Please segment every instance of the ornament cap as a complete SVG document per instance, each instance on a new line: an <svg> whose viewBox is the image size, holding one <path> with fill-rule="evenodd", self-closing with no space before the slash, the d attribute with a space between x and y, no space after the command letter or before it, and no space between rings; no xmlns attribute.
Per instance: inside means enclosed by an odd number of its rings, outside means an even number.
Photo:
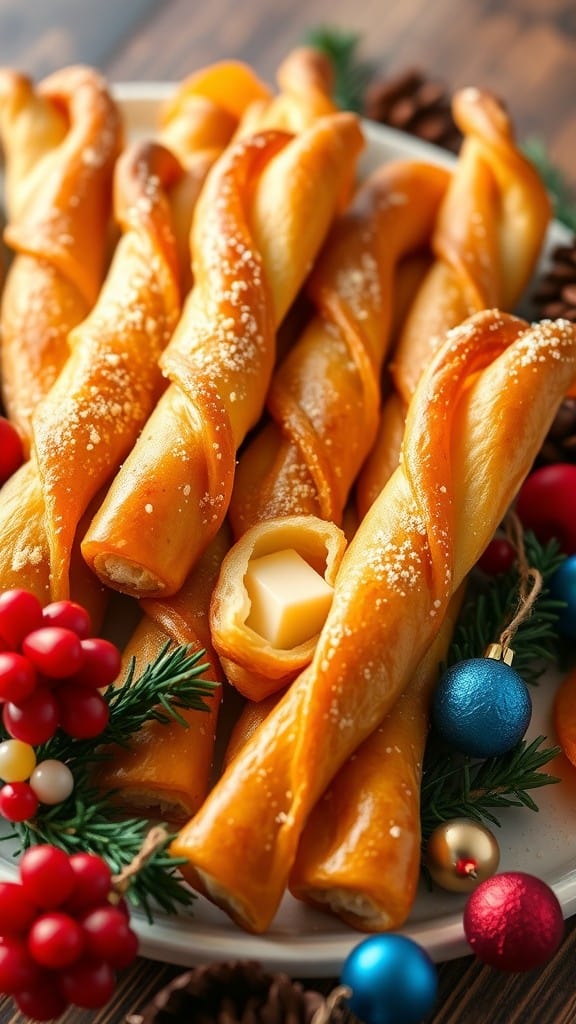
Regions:
<svg viewBox="0 0 576 1024"><path fill-rule="evenodd" d="M514 656L514 652L510 647L502 645L501 643L492 643L487 648L484 655L487 658L499 661L504 661L504 663L510 666L512 664Z"/></svg>

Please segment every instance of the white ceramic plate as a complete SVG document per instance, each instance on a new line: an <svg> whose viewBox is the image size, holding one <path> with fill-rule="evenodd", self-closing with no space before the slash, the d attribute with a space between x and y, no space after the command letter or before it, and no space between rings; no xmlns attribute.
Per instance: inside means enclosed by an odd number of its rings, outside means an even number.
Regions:
<svg viewBox="0 0 576 1024"><path fill-rule="evenodd" d="M331 916L309 909L286 895L268 934L261 937L244 934L224 914L200 897L195 903L192 917L172 917L158 913L152 926L139 914L133 914L133 923L139 935L143 955L185 966L238 957L255 958L272 968L280 968L300 977L338 976L342 961L363 936ZM563 760L553 766L553 774L564 776L562 784L545 788L535 793L540 812L513 809L502 813L503 826L496 832L501 851L500 870L524 870L539 876L554 888L566 917L576 912L576 772ZM463 936L462 913L465 897L421 890L403 933L422 944L436 962L470 953ZM451 166L453 158L440 150L400 133L377 125L365 125L368 144L362 162L361 173L367 173L386 160L397 158L421 158ZM160 106L175 87L168 83L140 84L117 85L116 94L122 105L133 136L153 133ZM558 678L550 674L533 693L534 713L528 736L547 735L551 744L555 742L550 722L551 703ZM7 845L0 846L0 877L13 877L16 869ZM569 233L555 223L549 232L549 247L565 239Z"/></svg>

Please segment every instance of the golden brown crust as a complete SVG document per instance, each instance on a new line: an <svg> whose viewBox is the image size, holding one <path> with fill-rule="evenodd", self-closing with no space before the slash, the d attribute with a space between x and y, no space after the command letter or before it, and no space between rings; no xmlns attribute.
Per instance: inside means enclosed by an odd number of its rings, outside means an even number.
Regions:
<svg viewBox="0 0 576 1024"><path fill-rule="evenodd" d="M286 313L330 224L343 182L362 142L356 118L337 114L295 138L279 132L264 133L235 143L226 151L206 183L194 222L193 257L195 284L173 340L161 362L171 383L113 485L83 544L84 555L97 573L115 587L142 596L176 592L192 565L222 522L229 503L238 445L261 414L273 366L275 326ZM325 182L319 202L318 182Z"/></svg>
<svg viewBox="0 0 576 1024"><path fill-rule="evenodd" d="M482 552L524 478L576 368L576 328L566 322L543 323L531 328L519 319L488 310L452 330L419 384L407 421L402 462L366 516L348 548L337 579L333 604L310 666L294 681L287 693L228 768L200 810L172 844L174 854L188 858L183 874L250 931L267 929L280 903L308 814L339 768L383 719L407 685L411 675L437 633L451 597ZM241 864L232 856L241 835L243 852Z"/></svg>
<svg viewBox="0 0 576 1024"><path fill-rule="evenodd" d="M264 427L264 438L256 437L240 457L229 515L236 534L263 517L312 513L339 524L350 488L374 440L377 431L380 402L380 373L387 353L394 307L395 270L403 257L427 245L449 178L448 172L429 164L399 161L384 166L367 180L350 206L334 225L306 288L316 309L314 316L273 376L266 404L273 423Z"/></svg>
<svg viewBox="0 0 576 1024"><path fill-rule="evenodd" d="M9 415L21 431L26 443L30 443L30 419L39 400L47 393L68 355L68 331L84 318L96 299L102 280L110 210L112 169L122 141L119 112L101 77L92 69L78 66L57 71L35 89L27 78L4 70L0 78L0 127L9 172L11 218L5 232L5 241L16 254L7 278L1 309L3 398Z"/></svg>
<svg viewBox="0 0 576 1024"><path fill-rule="evenodd" d="M216 731L223 691L219 685L205 702L209 709L205 711L180 711L188 728L174 722L163 724L151 721L134 736L127 747L114 750L98 772L99 788L114 790L116 802L124 808L159 812L163 819L180 823L196 812L207 795L213 766ZM131 637L124 653L124 665L135 657L137 674L154 659L168 641L191 645L192 651L203 651L202 663L206 665L202 678L222 683L223 675L211 643L208 619L209 601L220 565L229 545L229 531L223 528L203 555L194 571L174 598L163 601L143 601L144 616Z"/></svg>
<svg viewBox="0 0 576 1024"><path fill-rule="evenodd" d="M115 180L115 212L122 231L108 274L94 310L70 335L70 355L53 387L39 404L33 418L34 451L44 498L53 598L67 597L69 556L78 522L90 503L131 448L161 392L164 383L157 362L172 333L180 311L177 256L167 193L183 173L180 164L170 152L158 144L139 143L124 152L117 165Z"/></svg>
<svg viewBox="0 0 576 1024"><path fill-rule="evenodd" d="M421 855L420 793L424 752L428 733L430 696L446 654L463 594L459 591L453 598L439 633L415 671L409 685L383 721L346 762L311 812L301 838L290 878L290 889L294 896L316 906L331 910L352 927L369 932L392 930L404 924L412 907L420 877Z"/></svg>
<svg viewBox="0 0 576 1024"><path fill-rule="evenodd" d="M432 241L435 259L420 286L409 309L389 368L396 394L384 412L374 450L359 477L357 491L360 516L364 514L385 483L396 464L398 455L397 439L402 433L406 409L420 376L448 330L472 314L488 307L512 311L536 264L552 212L546 190L532 164L523 156L515 142L512 124L498 102L486 92L466 88L454 95L454 115L464 135L464 142L446 195L440 209Z"/></svg>

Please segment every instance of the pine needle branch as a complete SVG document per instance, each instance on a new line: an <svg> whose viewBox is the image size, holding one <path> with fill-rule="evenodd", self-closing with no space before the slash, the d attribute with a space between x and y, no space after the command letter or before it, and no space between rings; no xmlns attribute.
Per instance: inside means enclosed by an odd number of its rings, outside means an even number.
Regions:
<svg viewBox="0 0 576 1024"><path fill-rule="evenodd" d="M454 818L463 817L499 826L501 822L492 809L511 807L525 807L535 811L539 810L528 791L559 782L558 778L540 770L561 752L559 747L542 747L546 737L540 736L531 742L522 741L507 754L476 763L470 758L442 748L434 738L428 747L422 782L422 836L424 843L440 823Z"/></svg>
<svg viewBox="0 0 576 1024"><path fill-rule="evenodd" d="M34 819L13 825L12 835L1 838L18 838L20 851L38 843L49 843L69 852L88 851L103 857L115 875L128 865L141 850L150 826L146 818L124 818L114 803L114 793L103 793L94 788L94 767L112 755L114 745L124 745L148 721L167 723L175 720L188 727L179 710L208 711L207 700L219 684L200 678L209 666L204 660L205 652L186 645L175 646L167 642L153 661L135 679L135 665L132 661L122 685L108 687L104 695L109 707L109 724L96 740L75 740L59 730L54 737L37 751L37 760L54 759L66 762L74 775L74 791L66 801L54 806L41 805ZM165 844L153 854L130 883L126 897L152 920L154 906L173 914L191 904L195 897L183 884L177 869L183 861L173 858L166 850L172 836L168 837Z"/></svg>
<svg viewBox="0 0 576 1024"><path fill-rule="evenodd" d="M359 34L327 26L312 29L307 35L305 40L308 45L313 46L328 57L332 64L335 80L333 98L337 105L343 109L361 113L363 109L365 91L375 72L375 64L359 57L360 38Z"/></svg>
<svg viewBox="0 0 576 1024"><path fill-rule="evenodd" d="M541 572L543 587L532 613L519 626L512 645L514 652L514 669L529 683L536 683L546 664L556 660L558 647L557 621L564 604L550 596L549 582L566 557L560 551L557 541L552 540L545 545L540 544L532 532L526 531L524 542L528 564ZM508 571L473 590L461 613L447 658L448 666L469 658L482 656L490 643L495 642L511 617L517 605L519 590L519 575L515 566Z"/></svg>
<svg viewBox="0 0 576 1024"><path fill-rule="evenodd" d="M552 162L542 141L536 138L529 138L521 145L524 152L534 165L539 173L550 195L552 202L556 219L574 231L576 231L576 195L573 190L568 184L562 171Z"/></svg>
<svg viewBox="0 0 576 1024"><path fill-rule="evenodd" d="M13 824L13 833L19 841L18 853L37 843L47 843L58 847L68 853L89 852L102 857L108 864L113 874L117 874L132 861L142 848L150 826L148 820L119 818L111 809L110 794L100 794L85 783L76 786L75 793L65 803L51 808L31 821ZM141 870L131 880L126 897L134 906L142 909L149 921L153 920L154 908L159 907L169 914L190 907L195 898L193 892L184 886L178 872L180 861L167 853L167 847L173 837L168 835L166 841L150 858Z"/></svg>

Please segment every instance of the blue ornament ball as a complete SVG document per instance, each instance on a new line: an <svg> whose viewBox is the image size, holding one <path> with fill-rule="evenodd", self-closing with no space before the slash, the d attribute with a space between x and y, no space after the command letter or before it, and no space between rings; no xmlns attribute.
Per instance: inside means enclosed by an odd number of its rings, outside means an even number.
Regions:
<svg viewBox="0 0 576 1024"><path fill-rule="evenodd" d="M437 970L425 950L413 940L398 934L388 933L371 936L357 945L345 960L339 981L353 991L347 1002L351 1011L365 1024L419 1024L431 1011L436 1000L438 987Z"/></svg>
<svg viewBox="0 0 576 1024"><path fill-rule="evenodd" d="M526 684L514 669L503 661L488 657L465 660L454 665L442 676L434 696L432 712L434 725L440 737L460 752L479 758L485 758L502 755L514 747L523 737L531 719L532 701Z"/></svg>
<svg viewBox="0 0 576 1024"><path fill-rule="evenodd" d="M550 593L553 598L566 603L566 607L558 612L558 631L563 635L570 638L576 639L576 555L569 556L554 574L550 582Z"/></svg>

